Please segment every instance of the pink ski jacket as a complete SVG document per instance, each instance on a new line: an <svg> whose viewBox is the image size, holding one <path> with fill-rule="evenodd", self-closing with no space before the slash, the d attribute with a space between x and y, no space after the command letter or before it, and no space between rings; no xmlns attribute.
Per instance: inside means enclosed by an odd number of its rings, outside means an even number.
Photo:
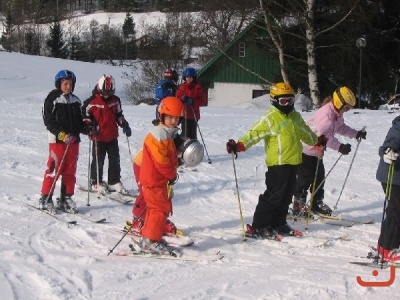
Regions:
<svg viewBox="0 0 400 300"><path fill-rule="evenodd" d="M338 151L341 143L335 136L335 134L339 134L351 138L356 138L357 133L358 131L348 126L344 123L344 119L342 115L335 109L332 102L328 102L327 104L318 109L307 123L312 130L319 136L324 135L327 139L327 147L332 149ZM303 146L303 153L310 156L319 156L319 147L304 145Z"/></svg>

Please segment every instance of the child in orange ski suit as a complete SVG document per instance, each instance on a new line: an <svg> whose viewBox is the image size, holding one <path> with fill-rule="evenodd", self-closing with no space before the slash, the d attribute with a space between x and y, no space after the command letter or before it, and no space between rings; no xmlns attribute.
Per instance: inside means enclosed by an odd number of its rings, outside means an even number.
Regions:
<svg viewBox="0 0 400 300"><path fill-rule="evenodd" d="M177 178L177 169L178 165L177 150L173 142L174 137L177 133L180 115L182 115L183 105L179 99L171 96L163 99L160 104L159 110L161 124L152 128L144 139L141 169L139 177L144 199L146 199L147 209L145 212L145 221L142 231L143 243L146 248L153 248L152 244L157 244L162 240L164 226L170 213L172 213L172 204L169 195L169 185L174 184Z"/></svg>

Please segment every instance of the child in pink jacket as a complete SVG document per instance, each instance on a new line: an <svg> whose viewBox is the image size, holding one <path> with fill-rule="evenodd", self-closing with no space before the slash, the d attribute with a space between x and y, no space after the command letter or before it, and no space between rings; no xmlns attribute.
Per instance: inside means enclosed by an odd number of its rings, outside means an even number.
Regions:
<svg viewBox="0 0 400 300"><path fill-rule="evenodd" d="M314 131L319 136L325 135L326 141L326 146L341 153L343 155L348 155L351 151L351 144L342 144L335 136L336 133L351 138L366 139L366 131L358 131L346 125L344 121L343 114L347 111L353 108L356 102L356 98L350 89L346 87L338 87L333 94L333 98L329 97L326 104L317 110L307 123ZM296 187L294 195L293 212L294 215L301 215L308 212L308 208L306 205L307 192L309 189L311 194L315 177L316 188L321 184L320 188L315 193L311 209L314 213L319 214L330 215L333 211L323 202L324 196L324 186L325 170L323 162L323 148L316 146L309 146L305 145L303 149L302 158L302 163L300 164L297 176Z"/></svg>

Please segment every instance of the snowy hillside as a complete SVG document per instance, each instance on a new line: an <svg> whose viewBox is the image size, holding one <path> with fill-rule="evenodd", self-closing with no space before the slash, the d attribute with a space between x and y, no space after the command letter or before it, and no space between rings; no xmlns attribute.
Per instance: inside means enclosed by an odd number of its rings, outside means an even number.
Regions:
<svg viewBox="0 0 400 300"><path fill-rule="evenodd" d="M373 219L375 224L357 224L351 227L335 226L316 221L309 224L309 229L303 238L285 238L282 242L249 240L242 242L238 202L235 193L235 181L231 156L225 152L225 142L231 138L238 139L265 111L254 104L246 106L219 108L210 107L202 108L202 117L199 123L212 164L207 164L207 156L196 171L183 170L175 189L173 222L196 241L193 246L182 250L184 254L203 256L219 251L225 257L216 263L205 260L189 262L126 257L107 255L122 236L117 230L122 228L126 220L130 220L132 207L90 195L90 206L86 206L88 195L78 190L74 197L82 214L92 219L107 218L106 224L94 224L74 216L65 216L71 220L77 220L78 225L67 225L26 205L37 205L48 152L46 131L41 118L41 107L44 99L54 85L54 75L62 68L72 69L77 76L76 95L83 100L87 98L100 75L110 72L117 80L117 96L125 82L121 78L122 68L86 63L0 52L0 168L1 196L0 207L0 287L2 299L257 299L397 299L400 285L400 277L391 286L367 288L357 284L356 277L360 276L366 281L388 281L389 270L379 270L379 276L371 276L372 269L349 264L367 254L370 244L375 246L379 234L384 194L374 176L379 159L377 153L393 118L398 114L390 114L386 111L350 111L345 116L347 124L357 129L367 126L367 140L361 142L348 180L336 212L343 217ZM240 153L235 161L244 219L246 223L251 223L258 196L265 189L264 178L265 170L263 145L259 144L245 153ZM143 137L152 126L154 107L123 104L124 114L134 130L129 142L133 155L141 146ZM356 140L341 139L353 145L353 152L339 161L326 182L326 203L333 207L337 200L356 147ZM126 187L135 189L127 138L121 134L119 140L121 156L123 181ZM84 137L81 145L77 176L79 184L86 185L88 170L88 141ZM325 166L328 171L340 155L329 149L325 157ZM127 251L130 240L127 236L113 252ZM299 230L304 230L304 222L289 223ZM313 112L307 112L302 114L307 120ZM336 239L345 236L346 240Z"/></svg>

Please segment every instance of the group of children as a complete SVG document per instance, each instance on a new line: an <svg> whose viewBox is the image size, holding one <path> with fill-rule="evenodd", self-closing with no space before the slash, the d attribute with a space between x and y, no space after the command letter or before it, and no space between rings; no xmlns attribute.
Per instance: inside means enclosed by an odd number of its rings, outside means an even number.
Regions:
<svg viewBox="0 0 400 300"><path fill-rule="evenodd" d="M55 213L57 208L72 213L77 213L78 209L72 197L75 188L77 163L79 151L80 133L88 135L92 143L92 160L90 170L90 190L101 192L116 191L126 195L127 192L120 180L121 172L118 139L120 126L127 137L132 135L131 129L123 114L120 98L115 95L115 79L110 75L101 75L90 97L82 103L73 93L76 82L76 75L70 70L60 70L55 77L55 87L45 99L43 110L43 118L49 137L49 153L39 201L39 208ZM170 254L171 250L162 239L166 226L169 233L176 233L176 227L167 219L172 210L171 197L172 186L177 180L177 168L180 162L178 158L185 140L196 139L197 122L200 117L199 107L205 104L205 93L196 80L196 71L192 68L187 68L183 73L184 83L177 89L176 82L164 85L171 93L157 99L157 120L152 122L155 126L145 138L142 149L134 158L134 172L140 193L136 200L133 210L134 216L133 220L140 222L135 228L137 234L141 235L140 246L145 251ZM54 190L58 177L61 177L61 192L55 207L53 200ZM168 68L165 72L165 80L177 80L177 72ZM107 183L103 181L103 168L106 154L109 160ZM183 129L183 136L178 134L178 126L182 120L189 123L190 131ZM174 95L179 92L179 99ZM194 119L195 123L189 121Z"/></svg>
<svg viewBox="0 0 400 300"><path fill-rule="evenodd" d="M110 75L102 75L93 90L92 95L82 104L79 98L73 94L77 76L70 70L60 70L55 77L55 89L51 91L44 101L43 112L43 120L48 132L49 154L41 191L41 196L39 200L39 207L54 213L56 207L68 212L77 213L78 211L75 203L71 197L74 193L76 180L76 170L79 151L80 133L88 135L93 144L90 178L91 189L103 192L107 189L124 193L126 191L120 181L120 162L118 140L118 128L121 127L128 138L131 134L131 130L123 115L120 99L115 95L115 79ZM103 167L106 153L109 159L108 184L103 182ZM56 181L61 176L61 191L55 207L53 197Z"/></svg>
<svg viewBox="0 0 400 300"><path fill-rule="evenodd" d="M344 155L351 153L351 145L340 143L334 135L338 134L359 140L366 139L367 131L353 129L345 124L343 114L354 107L357 99L348 87L339 87L333 93L306 123L294 107L294 91L288 83L279 82L270 87L271 106L246 134L237 141L229 140L226 145L227 152L235 154L249 149L263 139L268 170L265 174L266 191L260 196L255 210L252 225L247 226L247 234L269 239L277 234L290 235L295 231L285 222L293 198L293 213L300 215L310 210L319 214L331 214L332 210L324 202L324 192L325 170L323 162L324 149L328 147ZM41 209L54 210L53 196L56 180L61 176L61 193L56 206L66 211L76 213L78 209L71 197L74 193L76 168L79 150L80 133L88 134L93 144L93 158L90 171L91 188L100 192L108 189L124 193L125 189L120 180L120 163L118 141L118 127L122 128L127 137L131 136L131 129L123 114L120 100L115 94L115 82L111 75L101 75L91 95L83 104L73 93L76 82L76 75L68 70L60 70L55 77L55 87L44 100L43 119L48 132L49 152L39 203ZM167 88L167 92L156 99L157 107L155 125L145 137L143 147L134 158L134 172L139 191L133 210L133 220L128 230L134 230L141 238L138 245L142 251L160 254L170 254L172 250L162 238L164 234L176 233L176 227L167 219L172 210L172 187L178 179L177 168L181 162L179 156L185 141L196 139L197 123L200 117L199 108L206 100L205 92L196 81L196 72L192 67L183 71L183 84L177 88L177 72L171 69L165 71L163 83L156 86L156 90L163 86ZM400 178L398 157L400 149L400 117L396 117L379 152L381 157L376 178L381 182L386 195L384 215L377 249L382 259L389 261L400 261L400 253L396 250L400 243ZM108 184L103 182L103 166L106 153L109 159ZM311 208L306 201L308 192L312 192ZM178 132L178 126L182 120L182 136Z"/></svg>
<svg viewBox="0 0 400 300"><path fill-rule="evenodd" d="M175 96L184 103L183 114L180 120L181 122L182 136L188 139L197 139L197 131L198 121L200 118L200 107L206 105L206 94L204 90L197 81L197 73L195 69L191 67L187 67L182 73L182 78L183 82L178 86L178 82L179 76L176 70L168 68L164 71L164 78L157 84L155 89L156 113L156 118L153 122L157 123L159 118L158 106L163 98L170 96Z"/></svg>
<svg viewBox="0 0 400 300"><path fill-rule="evenodd" d="M254 214L252 225L247 225L246 234L263 238L274 238L277 234L284 235L292 235L296 232L286 222L288 211L293 197L293 215L304 215L310 208L314 213L330 215L333 211L323 202L324 196L325 169L323 162L324 149L328 147L344 155L348 155L351 151L351 145L340 143L334 135L338 134L359 140L366 139L367 132L363 130L356 130L346 125L344 121L343 114L353 108L357 102L352 90L343 86L336 89L332 96L324 100L323 106L316 110L311 118L305 123L301 116L294 108L294 91L288 83L277 83L271 87L270 94L271 106L261 118L247 133L236 141L231 139L226 143L227 152L237 156L237 152L246 151L263 139L268 170L265 175L266 191L260 195ZM396 117L384 143L378 151L381 158L377 172L377 179L381 182L386 195L384 214L377 250L380 259L390 262L396 262L400 261L400 189L400 164L398 159L400 148L400 117ZM312 193L311 208L306 201L308 192Z"/></svg>

